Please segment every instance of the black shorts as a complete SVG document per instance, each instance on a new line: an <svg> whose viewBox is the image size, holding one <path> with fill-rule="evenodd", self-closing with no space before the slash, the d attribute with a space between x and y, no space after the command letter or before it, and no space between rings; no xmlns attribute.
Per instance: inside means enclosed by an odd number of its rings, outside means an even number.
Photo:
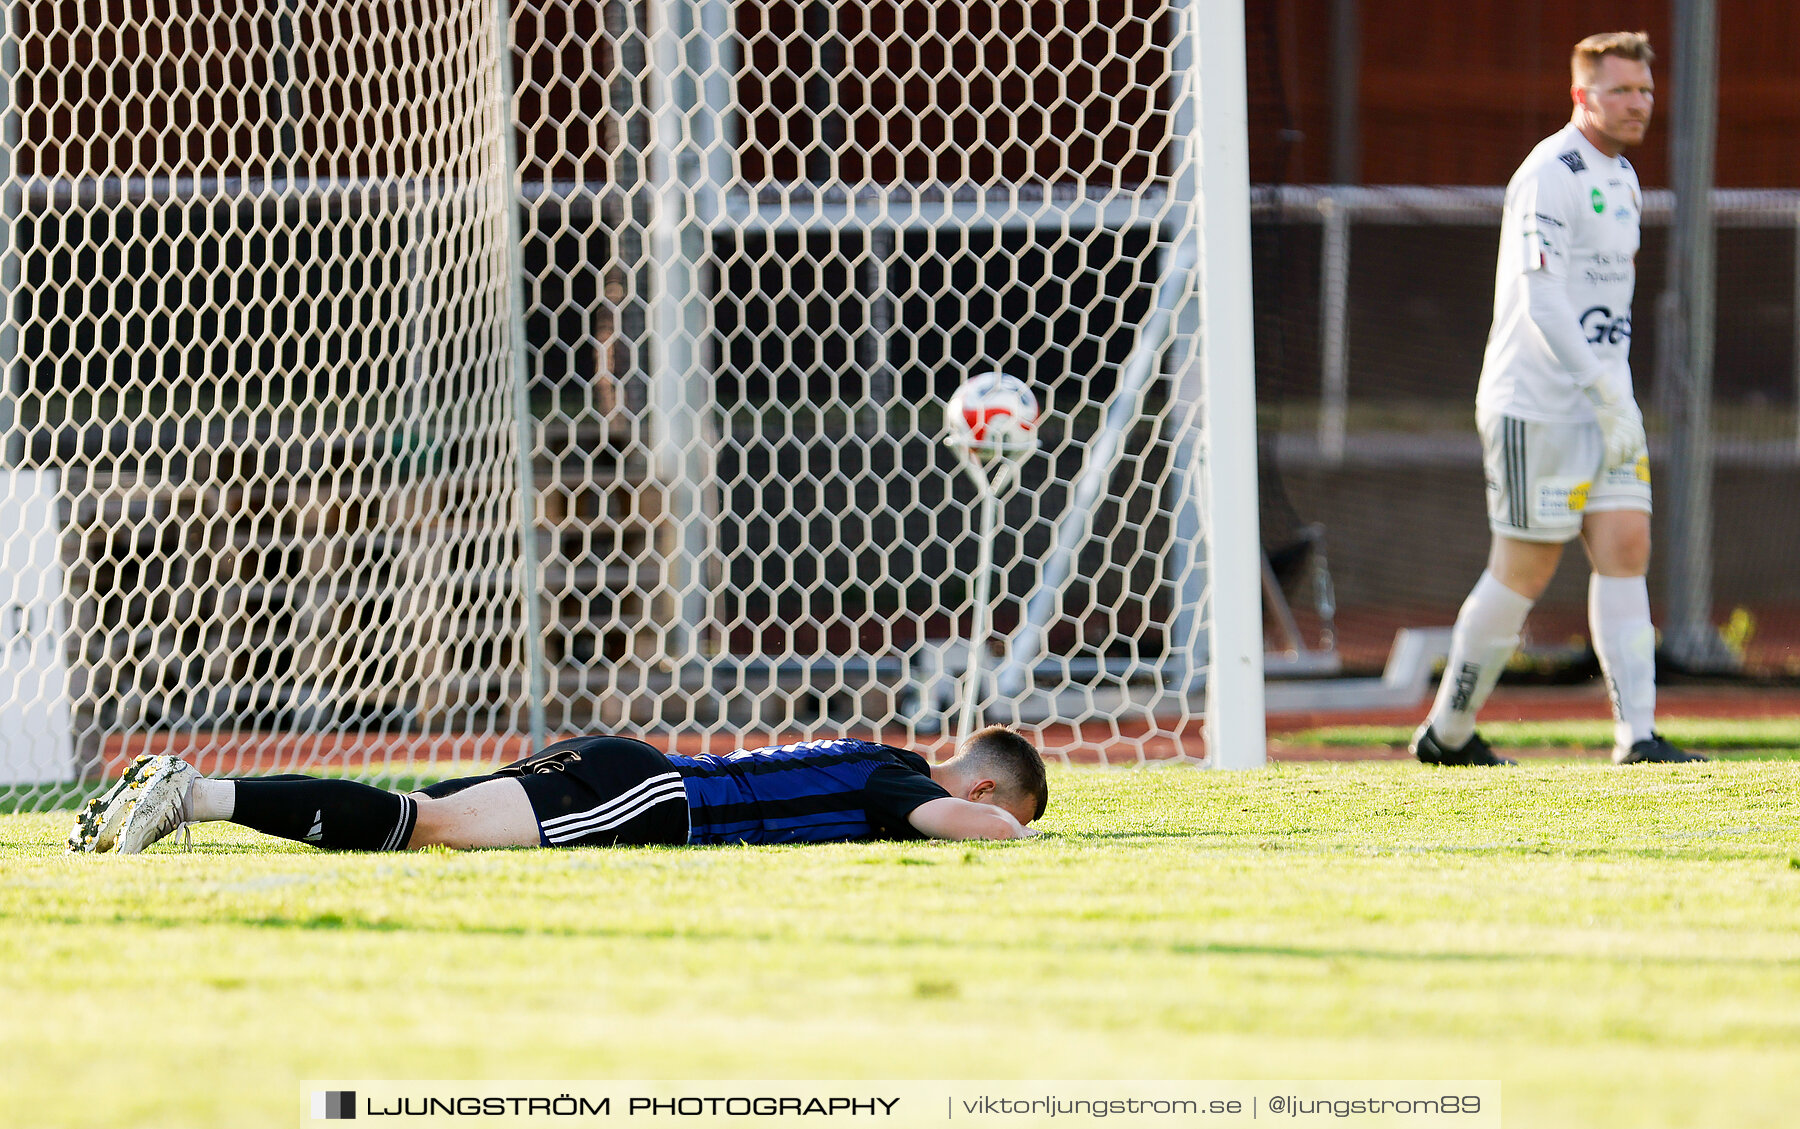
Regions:
<svg viewBox="0 0 1800 1129"><path fill-rule="evenodd" d="M681 776L662 753L644 742L612 735L567 739L488 775L443 781L419 790L435 799L494 778L517 777L529 797L544 846L685 845L689 837L689 812Z"/></svg>

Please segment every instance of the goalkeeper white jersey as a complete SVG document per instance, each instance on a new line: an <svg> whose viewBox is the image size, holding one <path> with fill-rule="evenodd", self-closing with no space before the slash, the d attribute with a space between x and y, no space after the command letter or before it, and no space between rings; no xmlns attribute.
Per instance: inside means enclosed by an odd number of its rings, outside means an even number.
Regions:
<svg viewBox="0 0 1800 1129"><path fill-rule="evenodd" d="M1545 422L1592 421L1594 411L1573 377L1584 369L1626 395L1630 389L1629 353L1636 253L1640 242L1641 189L1635 172L1626 160L1601 154L1572 123L1534 147L1507 187L1496 272L1494 317L1486 349L1477 400L1478 412ZM1537 294L1537 318L1533 316L1533 292Z"/></svg>

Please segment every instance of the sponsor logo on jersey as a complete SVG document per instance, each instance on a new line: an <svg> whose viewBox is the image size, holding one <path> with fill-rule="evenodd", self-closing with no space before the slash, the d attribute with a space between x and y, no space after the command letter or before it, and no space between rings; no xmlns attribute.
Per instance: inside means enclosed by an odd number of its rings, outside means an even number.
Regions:
<svg viewBox="0 0 1800 1129"><path fill-rule="evenodd" d="M1625 269L1609 271L1589 269L1584 272L1584 278L1591 285L1596 286L1611 283L1628 283L1633 281L1633 272Z"/></svg>
<svg viewBox="0 0 1800 1129"><path fill-rule="evenodd" d="M1595 214L1603 214L1606 209L1606 199L1604 194L1598 187L1591 189L1590 196L1591 205Z"/></svg>
<svg viewBox="0 0 1800 1129"><path fill-rule="evenodd" d="M1651 472L1647 454L1641 454L1632 462L1611 467L1605 471L1606 485L1610 488L1630 488L1640 485L1648 485L1651 481Z"/></svg>
<svg viewBox="0 0 1800 1129"><path fill-rule="evenodd" d="M1572 173L1579 173L1585 171L1586 164L1578 150L1571 150L1558 155L1558 160L1565 164Z"/></svg>
<svg viewBox="0 0 1800 1129"><path fill-rule="evenodd" d="M1595 345L1617 345L1630 340L1632 329L1631 316L1628 312L1615 317L1610 309L1604 306L1594 306L1583 312L1579 320L1588 342Z"/></svg>

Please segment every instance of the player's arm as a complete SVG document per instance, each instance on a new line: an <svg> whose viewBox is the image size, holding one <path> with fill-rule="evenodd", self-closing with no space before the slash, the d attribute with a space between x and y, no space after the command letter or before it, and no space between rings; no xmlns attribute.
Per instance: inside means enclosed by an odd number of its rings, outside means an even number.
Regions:
<svg viewBox="0 0 1800 1129"><path fill-rule="evenodd" d="M1508 205L1520 230L1523 265L1529 317L1539 331L1559 364L1568 371L1578 386L1596 382L1602 369L1582 330L1568 290L1571 233L1575 209L1562 168L1553 165L1518 186Z"/></svg>
<svg viewBox="0 0 1800 1129"><path fill-rule="evenodd" d="M931 838L951 840L987 839L994 840L1020 838L1035 834L1008 812L996 806L947 796L928 801L913 809L908 817L910 825L921 834Z"/></svg>

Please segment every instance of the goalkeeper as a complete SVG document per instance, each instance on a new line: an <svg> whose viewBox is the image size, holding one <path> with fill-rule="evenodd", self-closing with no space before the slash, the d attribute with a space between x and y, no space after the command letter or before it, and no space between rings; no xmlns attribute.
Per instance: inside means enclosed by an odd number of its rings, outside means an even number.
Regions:
<svg viewBox="0 0 1800 1129"><path fill-rule="evenodd" d="M1670 744L1654 731L1655 643L1646 579L1650 550L1651 480L1641 415L1634 400L1628 358L1641 208L1639 180L1622 151L1643 141L1653 109L1652 50L1642 33L1617 32L1587 37L1572 56L1572 121L1533 150L1508 184L1501 228L1493 318L1477 395L1492 542L1488 565L1459 612L1447 667L1432 709L1410 746L1420 762L1450 765L1504 765L1475 730L1475 717L1517 645L1526 616L1552 579L1566 543L1580 536L1592 567L1588 603L1591 637L1605 677L1615 722L1613 758L1617 763L1702 761Z"/></svg>
<svg viewBox="0 0 1800 1129"><path fill-rule="evenodd" d="M635 739L605 735L566 740L487 775L443 781L404 795L348 780L286 775L239 780L207 779L179 758L167 754L139 757L106 794L88 801L70 834L70 851L133 853L192 823L223 820L326 849L389 851L427 847L595 846L820 842L879 839L1011 839L1034 834L1027 826L1046 810L1047 786L1042 757L1031 743L1007 727L994 725L965 738L952 760L932 766L916 753L856 739L823 740L700 756L669 755Z"/></svg>

